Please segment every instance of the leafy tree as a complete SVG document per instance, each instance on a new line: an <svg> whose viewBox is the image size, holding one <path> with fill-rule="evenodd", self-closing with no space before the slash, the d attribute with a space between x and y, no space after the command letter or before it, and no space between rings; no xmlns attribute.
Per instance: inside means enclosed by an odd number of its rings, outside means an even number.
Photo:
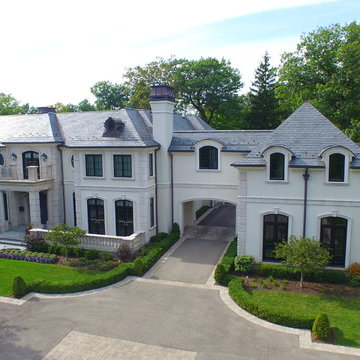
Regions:
<svg viewBox="0 0 360 360"><path fill-rule="evenodd" d="M109 81L100 81L93 85L90 89L92 94L97 98L95 102L97 110L114 110L123 108L128 100L128 88L121 84L112 83Z"/></svg>
<svg viewBox="0 0 360 360"><path fill-rule="evenodd" d="M80 241L79 240L80 237L85 235L86 233L85 231L77 227L70 228L67 224L64 223L54 227L46 234L45 239L65 247L66 261L68 258L68 247L78 245Z"/></svg>
<svg viewBox="0 0 360 360"><path fill-rule="evenodd" d="M19 103L12 95L8 94L0 93L0 115L5 115L22 114L26 113L29 106L28 104L21 106Z"/></svg>
<svg viewBox="0 0 360 360"><path fill-rule="evenodd" d="M138 66L128 69L124 76L125 80L125 84L130 90L130 97L127 106L134 108L150 109L149 99L150 93L150 85L159 85L166 84L174 87L175 97L179 93L174 78L179 68L184 61L184 59L177 59L173 56L168 59L166 59L159 57L156 60L149 63L144 66Z"/></svg>
<svg viewBox="0 0 360 360"><path fill-rule="evenodd" d="M223 59L220 61L214 58L202 58L199 60L184 60L175 75L175 85L178 90L178 99L183 107L189 106L195 109L203 120L210 124L215 116L219 111L222 104L232 101L237 98L238 92L243 85L241 81L241 76L238 70L231 67L230 62Z"/></svg>
<svg viewBox="0 0 360 360"><path fill-rule="evenodd" d="M276 258L281 259L284 264L295 268L301 274L300 285L301 289L303 286L303 281L304 273L308 273L323 267L329 263L331 256L328 251L328 250L321 246L320 242L313 239L301 237L299 239L295 236L290 236L289 241L277 244L274 252Z"/></svg>
<svg viewBox="0 0 360 360"><path fill-rule="evenodd" d="M88 99L83 99L85 100L80 101L78 105L77 104L78 111L95 111L96 109L96 107L90 103Z"/></svg>
<svg viewBox="0 0 360 360"><path fill-rule="evenodd" d="M278 111L278 105L277 100L275 97L275 83L276 69L270 66L270 55L266 52L255 73L255 80L252 84L249 95L249 99L250 103L249 112L247 117L249 129L272 129L278 126L280 122Z"/></svg>
<svg viewBox="0 0 360 360"><path fill-rule="evenodd" d="M337 24L326 27L321 27L311 33L302 35L301 41L297 46L297 51L283 54L281 66L279 70L279 81L275 91L281 107L287 115L305 101L310 101L326 116L341 129L357 126L360 119L360 70L360 25L355 22L344 26Z"/></svg>

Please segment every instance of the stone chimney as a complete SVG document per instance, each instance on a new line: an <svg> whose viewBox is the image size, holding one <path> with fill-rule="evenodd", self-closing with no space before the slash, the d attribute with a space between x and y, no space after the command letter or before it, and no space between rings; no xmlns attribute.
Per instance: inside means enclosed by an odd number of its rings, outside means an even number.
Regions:
<svg viewBox="0 0 360 360"><path fill-rule="evenodd" d="M173 87L165 85L151 86L150 103L152 112L153 134L153 139L161 145L160 149L156 153L158 196L158 203L157 208L161 210L161 216L158 217L158 229L162 232L169 232L171 227L171 215L172 211L171 206L171 160L168 151L173 135L173 121L175 100Z"/></svg>
<svg viewBox="0 0 360 360"><path fill-rule="evenodd" d="M57 110L53 107L38 107L37 110L38 110L38 114L53 113L57 112L55 111Z"/></svg>

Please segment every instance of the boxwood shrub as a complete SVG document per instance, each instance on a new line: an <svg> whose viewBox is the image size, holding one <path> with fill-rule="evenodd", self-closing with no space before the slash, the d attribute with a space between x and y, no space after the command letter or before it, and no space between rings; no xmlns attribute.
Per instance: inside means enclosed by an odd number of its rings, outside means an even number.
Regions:
<svg viewBox="0 0 360 360"><path fill-rule="evenodd" d="M315 335L317 339L321 340L325 340L329 337L330 333L330 326L328 318L326 314L322 313L317 316L313 325L312 330L313 334Z"/></svg>
<svg viewBox="0 0 360 360"><path fill-rule="evenodd" d="M21 276L16 276L13 280L12 289L13 295L16 297L20 297L24 296L27 292L27 286L24 280Z"/></svg>
<svg viewBox="0 0 360 360"><path fill-rule="evenodd" d="M253 314L258 317L274 323L290 327L310 329L312 328L315 318L309 315L304 312L300 313L296 312L293 313L288 311L288 309L273 311L269 309L264 307L260 304L255 301L251 295L251 294L244 290L243 285L245 281L241 278L237 278L231 280L228 285L229 289L229 294L233 299L239 306Z"/></svg>

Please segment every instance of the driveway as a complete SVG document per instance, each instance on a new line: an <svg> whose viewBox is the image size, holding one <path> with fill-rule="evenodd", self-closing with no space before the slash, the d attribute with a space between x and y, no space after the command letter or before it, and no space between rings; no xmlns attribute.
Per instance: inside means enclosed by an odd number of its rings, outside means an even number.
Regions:
<svg viewBox="0 0 360 360"><path fill-rule="evenodd" d="M116 360L121 359L146 360L151 359L180 360L276 360L347 360L359 358L316 351L299 349L299 337L263 328L238 316L223 303L216 287L207 288L167 285L155 280L138 279L125 285L83 296L52 298L33 298L21 306L0 303L0 360L99 360Z"/></svg>
<svg viewBox="0 0 360 360"><path fill-rule="evenodd" d="M218 206L211 211L209 215L204 218L198 225L211 226L227 227L235 229L236 213L236 209L235 205L229 204L224 204Z"/></svg>

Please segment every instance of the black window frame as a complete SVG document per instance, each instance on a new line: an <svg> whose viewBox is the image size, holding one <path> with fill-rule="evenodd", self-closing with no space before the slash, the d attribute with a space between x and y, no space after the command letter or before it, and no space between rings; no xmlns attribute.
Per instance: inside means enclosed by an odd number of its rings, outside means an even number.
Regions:
<svg viewBox="0 0 360 360"><path fill-rule="evenodd" d="M0 166L3 166L5 164L4 159L4 157L1 153L0 156Z"/></svg>
<svg viewBox="0 0 360 360"><path fill-rule="evenodd" d="M76 195L74 191L72 194L73 210L73 214L74 226L77 226L76 208Z"/></svg>
<svg viewBox="0 0 360 360"><path fill-rule="evenodd" d="M88 225L89 233L94 234L95 234L105 235L105 204L104 200L97 198L91 198L87 200L87 207ZM94 218L90 217L92 210L96 213L95 214Z"/></svg>
<svg viewBox="0 0 360 360"><path fill-rule="evenodd" d="M216 147L210 145L206 145L199 148L199 169L202 170L219 170L219 149Z"/></svg>
<svg viewBox="0 0 360 360"><path fill-rule="evenodd" d="M328 177L328 181L331 182L339 182L337 183L345 182L345 164L346 158L344 154L338 153L334 153L329 155L329 162ZM342 173L340 175L340 173L342 169Z"/></svg>
<svg viewBox="0 0 360 360"><path fill-rule="evenodd" d="M86 154L85 157L85 168L86 176L89 177L103 177L103 165L102 154ZM96 163L96 159L101 159L100 164L102 166L96 166L100 163Z"/></svg>
<svg viewBox="0 0 360 360"><path fill-rule="evenodd" d="M275 153L270 154L269 163L269 180L276 181L284 181L285 179L285 156L283 153L277 152L273 152Z"/></svg>
<svg viewBox="0 0 360 360"><path fill-rule="evenodd" d="M134 203L130 200L115 200L115 214L116 232L116 236L131 236L134 232Z"/></svg>
<svg viewBox="0 0 360 360"><path fill-rule="evenodd" d="M153 153L149 153L149 177L155 176L154 175L154 155Z"/></svg>
<svg viewBox="0 0 360 360"><path fill-rule="evenodd" d="M24 179L28 179L28 171L27 167L30 166L37 166L37 176L39 180L40 178L40 164L39 153L35 151L27 151L22 153L23 169L23 177ZM29 156L26 155L31 155Z"/></svg>
<svg viewBox="0 0 360 360"><path fill-rule="evenodd" d="M8 208L7 193L5 192L3 192L3 199L4 215L4 220L7 221L9 220L9 213Z"/></svg>
<svg viewBox="0 0 360 360"><path fill-rule="evenodd" d="M346 257L347 238L349 221L346 218L339 216L336 217L329 216L321 218L320 229L320 242L324 247L328 249L330 254L332 258L329 265L341 267L345 267ZM343 240L335 237L342 233L343 235ZM329 223L325 223L327 220Z"/></svg>
<svg viewBox="0 0 360 360"><path fill-rule="evenodd" d="M280 243L284 241L288 241L289 229L289 217L285 215L281 214L276 214L268 214L263 216L263 252L262 259L265 261L279 262L281 260L275 258L273 255L273 251L278 243ZM282 227L284 231L283 234L280 234ZM267 253L271 251L272 255L268 256ZM270 235L272 239L268 239L268 235ZM281 220L287 220L285 221L279 221Z"/></svg>
<svg viewBox="0 0 360 360"><path fill-rule="evenodd" d="M114 154L113 157L113 165L114 177L119 178L132 178L132 155L128 154Z"/></svg>

